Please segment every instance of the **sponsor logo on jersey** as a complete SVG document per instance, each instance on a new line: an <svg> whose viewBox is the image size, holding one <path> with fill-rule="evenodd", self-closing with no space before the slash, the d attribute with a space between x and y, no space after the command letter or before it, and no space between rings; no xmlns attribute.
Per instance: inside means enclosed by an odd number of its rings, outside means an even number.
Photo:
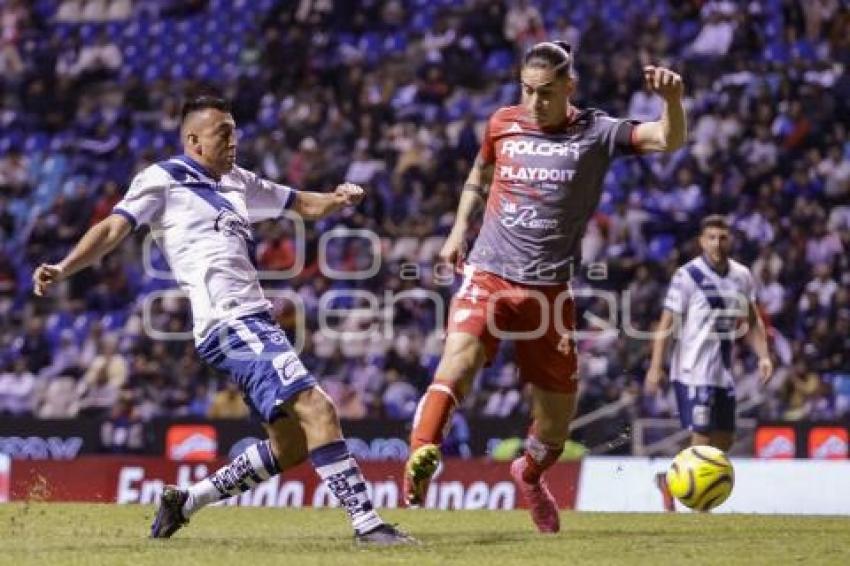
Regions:
<svg viewBox="0 0 850 566"><path fill-rule="evenodd" d="M580 153L580 144L573 142L556 142L542 141L531 139L506 139L501 146L501 154L506 155L512 158L518 156L532 156L551 157L553 156L570 157L578 161Z"/></svg>
<svg viewBox="0 0 850 566"><path fill-rule="evenodd" d="M538 212L534 206L519 206L514 203L504 201L502 209L503 214L501 221L502 225L508 228L513 228L517 226L532 229L553 229L557 228L559 224L558 220L537 218Z"/></svg>
<svg viewBox="0 0 850 566"><path fill-rule="evenodd" d="M275 357L272 362L282 381L285 385L296 379L307 376L308 372L296 354L291 351L287 351L280 354Z"/></svg>
<svg viewBox="0 0 850 566"><path fill-rule="evenodd" d="M563 182L572 181L575 174L575 170L569 169L554 169L546 168L513 166L509 165L500 166L499 172L501 179L512 181L537 182Z"/></svg>
<svg viewBox="0 0 850 566"><path fill-rule="evenodd" d="M214 224L214 229L227 235L233 235L241 237L248 241L252 239L250 227L239 215L227 209L222 209L219 212Z"/></svg>
<svg viewBox="0 0 850 566"><path fill-rule="evenodd" d="M512 122L510 127L506 130L506 133L523 133L522 129L517 122Z"/></svg>

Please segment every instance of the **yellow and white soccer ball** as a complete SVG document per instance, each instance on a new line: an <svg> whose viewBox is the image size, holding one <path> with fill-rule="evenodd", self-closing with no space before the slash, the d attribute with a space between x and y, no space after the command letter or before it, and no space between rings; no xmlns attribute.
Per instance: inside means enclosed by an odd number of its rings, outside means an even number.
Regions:
<svg viewBox="0 0 850 566"><path fill-rule="evenodd" d="M666 475L667 484L671 494L687 507L700 511L708 511L722 504L731 494L734 483L734 469L723 451L710 446L692 446L681 451L675 458Z"/></svg>

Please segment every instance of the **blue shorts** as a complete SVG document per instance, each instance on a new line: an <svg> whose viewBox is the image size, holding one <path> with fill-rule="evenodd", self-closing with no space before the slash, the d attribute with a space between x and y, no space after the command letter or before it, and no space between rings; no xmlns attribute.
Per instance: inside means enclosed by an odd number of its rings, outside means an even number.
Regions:
<svg viewBox="0 0 850 566"><path fill-rule="evenodd" d="M226 372L239 386L246 402L254 414L265 422L270 423L282 415L281 410L284 403L298 393L318 385L314 376L307 371L283 332L267 312L249 315L220 325L198 346L198 351L203 360L219 371Z"/></svg>
<svg viewBox="0 0 850 566"><path fill-rule="evenodd" d="M734 432L735 428L736 402L734 389L714 386L691 386L677 382L673 382L682 427L696 433L705 434L716 431Z"/></svg>

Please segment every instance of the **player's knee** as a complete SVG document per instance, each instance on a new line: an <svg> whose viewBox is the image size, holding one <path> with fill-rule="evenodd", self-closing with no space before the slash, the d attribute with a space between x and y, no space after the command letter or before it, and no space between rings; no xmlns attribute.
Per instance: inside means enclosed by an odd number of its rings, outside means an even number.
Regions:
<svg viewBox="0 0 850 566"><path fill-rule="evenodd" d="M449 384L460 391L468 388L483 362L484 356L482 348L476 340L460 340L448 341L436 376L439 381Z"/></svg>
<svg viewBox="0 0 850 566"><path fill-rule="evenodd" d="M272 453L278 465L278 469L285 470L295 466L306 460L308 454L304 432L299 422L290 416L276 420L272 425L266 425L266 431L268 435Z"/></svg>
<svg viewBox="0 0 850 566"><path fill-rule="evenodd" d="M322 429L335 428L339 428L338 420L335 406L332 401L325 392L318 387L314 387L300 393L294 405L295 411L300 421L305 428Z"/></svg>

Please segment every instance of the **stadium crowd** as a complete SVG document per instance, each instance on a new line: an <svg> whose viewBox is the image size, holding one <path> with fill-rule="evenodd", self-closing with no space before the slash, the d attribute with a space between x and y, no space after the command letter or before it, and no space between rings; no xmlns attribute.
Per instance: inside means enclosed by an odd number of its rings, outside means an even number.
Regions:
<svg viewBox="0 0 850 566"><path fill-rule="evenodd" d="M248 413L237 392L199 361L188 334L188 303L172 294L162 258L143 233L45 300L32 297L30 278L35 264L60 259L86 228L107 216L137 170L177 152L182 98L213 87L231 100L240 135L239 164L299 189L327 190L343 180L364 184L371 194L358 209L306 227L304 253L299 252L299 225L289 220L259 224L257 258L262 270L279 273L305 262L292 278L266 280L280 323L303 342L303 358L336 401L344 418L379 416L408 420L439 359L441 324L452 290L436 268L435 255L452 224L455 204L490 112L518 100L517 62L525 47L548 37L568 40L574 47L580 84L576 104L643 121L658 117L660 101L641 89L641 67L650 61L668 65L684 75L690 128L688 147L673 154L619 159L609 171L599 212L588 227L583 262L606 266L604 278L585 270L575 282L582 319L581 360L581 412L626 398L640 415L671 416L672 395L642 398L641 387L651 343L624 328L647 332L657 318L667 282L676 268L696 253L695 228L704 213L726 214L735 229L735 257L753 268L761 310L769 321L779 371L766 392L755 386L755 366L746 347L737 360L741 400L752 400L760 417L775 419L838 419L850 414L850 81L850 6L839 0L704 1L592 0L580 2L467 0L252 1L0 0L0 413L56 418L80 415L133 419L180 414L239 419ZM527 411L507 344L468 398L468 414L506 416ZM319 241L337 228L369 230L378 242L350 233ZM589 288L615 292L616 306L590 296ZM174 336L162 341L145 328Z"/></svg>

